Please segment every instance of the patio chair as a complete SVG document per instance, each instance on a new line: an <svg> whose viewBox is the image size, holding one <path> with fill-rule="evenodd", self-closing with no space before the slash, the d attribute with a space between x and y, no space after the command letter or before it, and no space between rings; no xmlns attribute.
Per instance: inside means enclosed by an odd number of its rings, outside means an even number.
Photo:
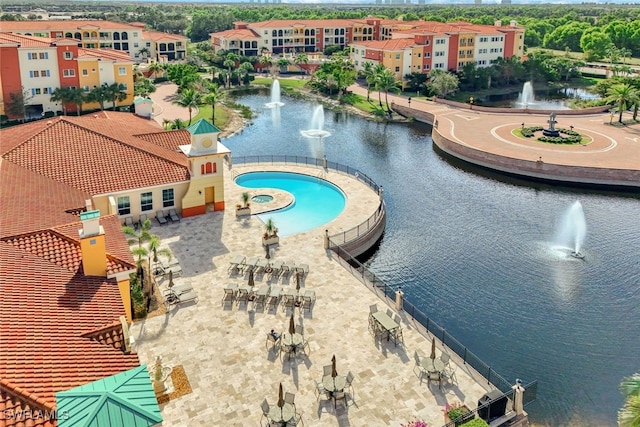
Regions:
<svg viewBox="0 0 640 427"><path fill-rule="evenodd" d="M351 371L349 371L346 378L345 388L350 388L353 380L354 378L354 376Z"/></svg>
<svg viewBox="0 0 640 427"><path fill-rule="evenodd" d="M238 255L234 257L232 261L230 261L230 265L228 269L228 272L232 272L233 270L240 271L241 267L240 267L244 262L246 258L242 255Z"/></svg>
<svg viewBox="0 0 640 427"><path fill-rule="evenodd" d="M293 418L286 423L286 427L293 427L302 426L304 427L304 424L302 420L302 414L297 412L296 412Z"/></svg>
<svg viewBox="0 0 640 427"><path fill-rule="evenodd" d="M284 401L286 403L288 403L295 407L295 403L294 402L295 398L295 394L289 392L285 392Z"/></svg>
<svg viewBox="0 0 640 427"><path fill-rule="evenodd" d="M441 389L442 378L442 374L439 372L428 372L427 374L428 384L429 386L432 381L434 381L438 382L438 388Z"/></svg>
<svg viewBox="0 0 640 427"><path fill-rule="evenodd" d="M138 228L138 224L133 222L133 217L131 216L126 216L125 219L124 225L130 227L134 229L136 229Z"/></svg>
<svg viewBox="0 0 640 427"><path fill-rule="evenodd" d="M144 223L144 222L148 220L148 218L147 214L141 214L139 218L139 219L138 223L140 227L142 227Z"/></svg>
<svg viewBox="0 0 640 427"><path fill-rule="evenodd" d="M170 218L172 222L180 222L180 217L177 213L175 209L170 209L169 212L169 218Z"/></svg>
<svg viewBox="0 0 640 427"><path fill-rule="evenodd" d="M264 399L260 406L261 406L262 411L262 415L261 420L260 422L262 427L263 418L267 420L267 424L266 425L268 426L270 422L269 417L269 412L270 406L267 401L268 400Z"/></svg>
<svg viewBox="0 0 640 427"><path fill-rule="evenodd" d="M287 355L290 360L291 358L291 357L294 353L294 347L289 345L280 345L280 356L281 360L283 359L283 355Z"/></svg>
<svg viewBox="0 0 640 427"><path fill-rule="evenodd" d="M295 299L293 295L291 294L285 293L282 298L283 304L283 311L286 311L287 308L291 308L293 310L295 307Z"/></svg>
<svg viewBox="0 0 640 427"><path fill-rule="evenodd" d="M166 217L165 216L163 211L157 211L156 214L156 219L159 223L160 225L164 225L168 224L168 221Z"/></svg>
<svg viewBox="0 0 640 427"><path fill-rule="evenodd" d="M391 309L387 309L386 312L387 316L389 316L389 318L393 318L393 313Z"/></svg>
<svg viewBox="0 0 640 427"><path fill-rule="evenodd" d="M266 347L269 349L269 345L271 345L271 351L280 345L281 336L280 336L276 339L271 333L267 333Z"/></svg>
<svg viewBox="0 0 640 427"><path fill-rule="evenodd" d="M450 358L451 358L449 354L443 352L440 357L440 359L446 367L450 365Z"/></svg>
<svg viewBox="0 0 640 427"><path fill-rule="evenodd" d="M222 305L225 306L225 304L229 303L233 304L235 297L235 292L234 290L229 288L225 288L223 297L222 301Z"/></svg>
<svg viewBox="0 0 640 427"><path fill-rule="evenodd" d="M313 380L315 385L314 389L314 393L316 396L318 402L320 400L320 396L324 396L326 401L327 400L331 398L330 397L329 392L325 389L323 383L318 383L315 379Z"/></svg>
<svg viewBox="0 0 640 427"><path fill-rule="evenodd" d="M418 371L418 375L421 383L423 375L429 374L428 373L424 368L421 363L421 360L417 352L414 352L414 361L415 359L414 371L414 373L417 367Z"/></svg>
<svg viewBox="0 0 640 427"><path fill-rule="evenodd" d="M301 307L303 311L306 310L310 312L315 302L315 292L313 291L307 291L304 296L303 298L302 305Z"/></svg>
<svg viewBox="0 0 640 427"><path fill-rule="evenodd" d="M266 285L262 285L255 294L254 305L256 307L261 304L263 307L266 302L269 295L270 286Z"/></svg>
<svg viewBox="0 0 640 427"><path fill-rule="evenodd" d="M391 339L395 342L393 343L397 346L398 342L404 345L404 340L403 336L402 327L400 326L392 331L391 332Z"/></svg>
<svg viewBox="0 0 640 427"><path fill-rule="evenodd" d="M295 325L295 333L302 335L304 335L304 333L303 326L298 324L299 325Z"/></svg>
<svg viewBox="0 0 640 427"><path fill-rule="evenodd" d="M170 273L171 272L172 273L174 278L177 277L181 276L182 272L182 269L178 262L167 266L163 266L163 274L166 275Z"/></svg>
<svg viewBox="0 0 640 427"><path fill-rule="evenodd" d="M254 269L259 259L258 257L250 257L250 258L246 260L243 264L243 270L246 269L250 270L249 271Z"/></svg>
<svg viewBox="0 0 640 427"><path fill-rule="evenodd" d="M332 373L332 365L326 365L324 366L323 367L323 375L326 376L330 376Z"/></svg>
<svg viewBox="0 0 640 427"><path fill-rule="evenodd" d="M282 269L282 273L280 273L284 276L288 276L291 272L292 273L295 268L295 264L294 263L289 261L285 261L282 266L281 271Z"/></svg>
<svg viewBox="0 0 640 427"><path fill-rule="evenodd" d="M295 268L296 272L300 273L303 277L307 275L309 271L309 267L307 264L301 263L303 264L300 264Z"/></svg>
<svg viewBox="0 0 640 427"><path fill-rule="evenodd" d="M378 311L377 304L372 304L374 305L370 305L370 314L376 313Z"/></svg>

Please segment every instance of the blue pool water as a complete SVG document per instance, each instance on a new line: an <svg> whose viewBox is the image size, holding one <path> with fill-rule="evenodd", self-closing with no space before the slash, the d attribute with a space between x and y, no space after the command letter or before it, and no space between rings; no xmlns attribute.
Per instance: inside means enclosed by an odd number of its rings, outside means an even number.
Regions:
<svg viewBox="0 0 640 427"><path fill-rule="evenodd" d="M301 174L282 172L252 172L238 176L235 181L238 185L249 188L273 188L283 190L291 193L295 202L286 208L257 215L264 222L270 218L274 221L280 236L286 236L310 230L328 223L337 217L343 210L345 206L345 198L342 192L332 184L317 178Z"/></svg>

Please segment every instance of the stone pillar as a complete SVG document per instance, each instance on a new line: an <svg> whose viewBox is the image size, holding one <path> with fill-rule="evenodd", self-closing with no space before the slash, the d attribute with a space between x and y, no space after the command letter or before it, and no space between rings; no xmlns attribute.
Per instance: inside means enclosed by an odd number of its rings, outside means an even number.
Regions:
<svg viewBox="0 0 640 427"><path fill-rule="evenodd" d="M401 288L402 287L398 287L395 294L396 298L395 299L395 307L397 311L402 311L403 309L403 296L404 294Z"/></svg>
<svg viewBox="0 0 640 427"><path fill-rule="evenodd" d="M323 167L325 170L326 172L327 168L327 161L326 154L323 158Z"/></svg>
<svg viewBox="0 0 640 427"><path fill-rule="evenodd" d="M378 192L380 201L384 200L383 199L383 194L384 190L382 186L380 186Z"/></svg>
<svg viewBox="0 0 640 427"><path fill-rule="evenodd" d="M325 250L329 249L329 239L328 230L325 230L324 243L324 248Z"/></svg>
<svg viewBox="0 0 640 427"><path fill-rule="evenodd" d="M514 391L514 396L513 409L516 413L516 416L522 415L524 414L523 397L524 389L521 384L521 380L516 380L516 384L512 388Z"/></svg>

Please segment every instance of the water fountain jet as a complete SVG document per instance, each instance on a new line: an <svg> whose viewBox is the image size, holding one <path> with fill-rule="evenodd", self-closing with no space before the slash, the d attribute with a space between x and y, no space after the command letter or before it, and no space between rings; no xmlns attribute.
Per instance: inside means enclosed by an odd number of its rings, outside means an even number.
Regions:
<svg viewBox="0 0 640 427"><path fill-rule="evenodd" d="M331 135L331 133L323 129L324 125L324 110L321 104L314 109L314 110L311 122L310 129L300 131L301 135L307 138L317 138L321 141L322 139Z"/></svg>
<svg viewBox="0 0 640 427"><path fill-rule="evenodd" d="M584 259L584 255L580 252L586 235L586 223L583 209L580 202L576 201L568 209L563 216L560 226L556 235L556 242L570 251L569 255L574 258L580 259Z"/></svg>
<svg viewBox="0 0 640 427"><path fill-rule="evenodd" d="M279 108L285 104L280 101L281 95L281 91L279 81L278 79L274 79L271 89L271 101L265 104L265 107L270 109Z"/></svg>

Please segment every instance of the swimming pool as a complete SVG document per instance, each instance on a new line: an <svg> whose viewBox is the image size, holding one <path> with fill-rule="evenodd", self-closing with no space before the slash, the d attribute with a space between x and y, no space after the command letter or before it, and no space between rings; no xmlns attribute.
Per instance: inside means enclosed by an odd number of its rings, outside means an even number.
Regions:
<svg viewBox="0 0 640 427"><path fill-rule="evenodd" d="M333 220L343 211L346 201L345 196L339 188L328 182L308 175L286 172L250 172L237 177L235 181L238 185L248 188L272 188L284 190L293 195L294 202L285 208L256 215L263 221L272 218L277 228L279 236L286 236L304 232L323 225Z"/></svg>

